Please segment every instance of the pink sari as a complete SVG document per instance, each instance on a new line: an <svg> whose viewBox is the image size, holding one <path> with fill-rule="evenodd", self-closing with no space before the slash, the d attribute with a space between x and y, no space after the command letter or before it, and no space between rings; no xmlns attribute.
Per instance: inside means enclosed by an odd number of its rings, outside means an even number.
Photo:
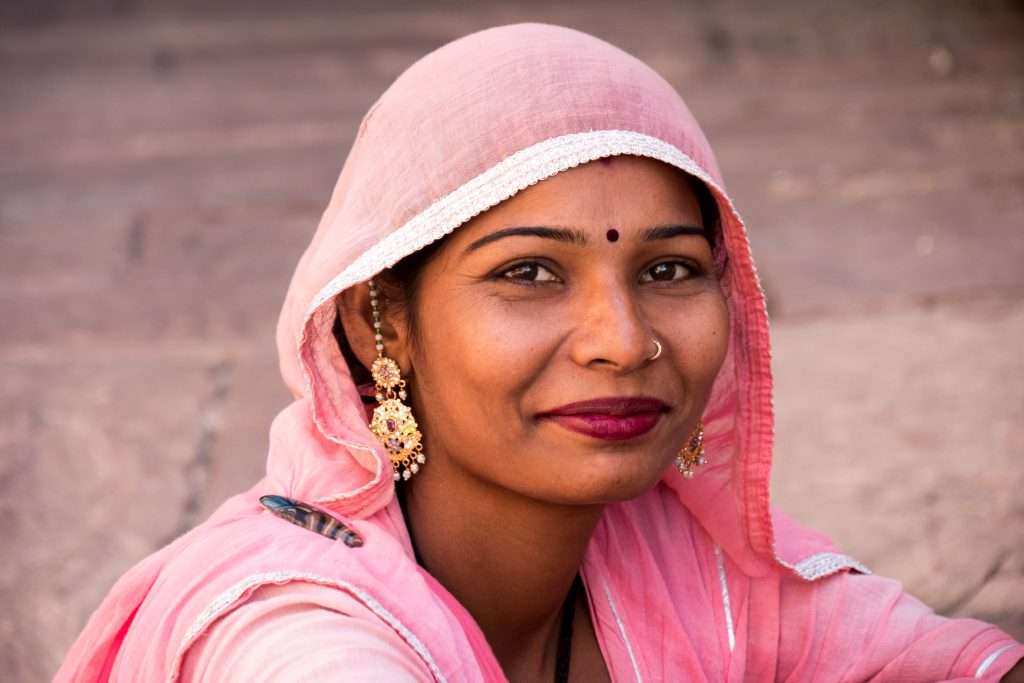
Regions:
<svg viewBox="0 0 1024 683"><path fill-rule="evenodd" d="M252 490L229 501L207 522L137 566L116 585L69 654L57 680L175 680L187 649L263 584L310 580L366 597L440 680L501 680L503 676L473 620L432 577L416 579L405 528L396 512L390 464L367 427L365 409L331 331L335 319L334 298L535 182L593 159L620 154L643 155L677 167L706 182L722 210L723 281L731 318L729 350L704 416L709 462L692 481L670 468L657 488L628 503L609 506L582 566L603 653L616 680L916 681L997 679L1024 655L1024 647L986 623L939 618L889 580L876 577L821 536L787 519L768 503L773 427L768 321L743 222L730 201L709 144L679 95L648 66L605 42L567 28L525 23L472 34L427 55L399 77L367 114L312 242L297 266L280 319L277 336L282 374L297 400L274 420L266 478ZM275 492L317 505L366 536L366 547L347 551L319 546L320 538L262 515L256 497Z"/></svg>

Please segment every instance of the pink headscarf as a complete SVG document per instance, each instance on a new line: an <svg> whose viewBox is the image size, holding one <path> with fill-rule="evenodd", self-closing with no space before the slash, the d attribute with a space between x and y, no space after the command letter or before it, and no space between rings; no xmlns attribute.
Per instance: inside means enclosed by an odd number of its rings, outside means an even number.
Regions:
<svg viewBox="0 0 1024 683"><path fill-rule="evenodd" d="M842 671L885 671L886 680L910 680L911 672L968 670L983 673L1000 652L1019 656L1022 650L998 630L976 622L946 622L902 594L895 582L857 584L869 598L848 600L848 583L814 581L845 570L868 571L817 535L774 513L768 502L773 426L768 320L743 223L730 201L710 147L683 101L671 86L641 61L592 36L552 25L524 24L484 30L447 44L414 64L383 94L366 115L321 222L292 279L276 332L282 375L297 400L277 416L271 429L267 478L251 492L229 502L210 521L126 574L98 611L62 671L88 671L104 681L136 619L159 625L169 642L155 655L136 652L134 662L174 663L208 623L187 627L183 614L194 614L206 599L206 582L189 571L207 570L215 583L247 561L245 553L207 569L203 552L222 535L259 553L261 527L243 540L233 535L229 521L251 517L257 493L277 492L315 504L379 535L387 525L394 488L389 459L369 430L362 401L332 333L336 297L530 185L579 164L614 155L639 155L668 163L702 180L711 191L721 212L720 258L731 326L728 351L704 415L708 464L693 481L668 468L657 490L608 511L588 561L632 598L607 618L631 623L641 641L669 668L682 666L664 639L683 652L685 633L645 619L644 614L702 587L691 574L658 588L642 582L661 571L655 558L670 550L691 516L717 559L717 581L725 598L732 586L735 605L710 606L705 589L679 616L699 625L722 619L729 625L727 650L746 662L729 680L748 672L770 679L785 655L795 680L838 680ZM625 565L615 544L633 542L646 563ZM166 565L191 551L193 564L169 572ZM362 558L386 544L367 542ZM871 651L854 670L847 662ZM657 514L681 526L666 529ZM640 666L630 650L626 665Z"/></svg>
<svg viewBox="0 0 1024 683"><path fill-rule="evenodd" d="M687 485L671 470L664 478L728 551L750 571L763 572L776 565L776 552L799 562L805 543L821 551L821 538L777 538L768 504L773 425L768 327L763 294L754 269L742 220L728 199L716 161L696 121L673 88L646 64L591 36L565 28L533 24L482 31L450 43L415 63L383 94L367 113L321 222L292 279L277 334L281 371L294 396L310 396L317 429L359 462L364 471L339 479L317 473L316 498L346 516L370 516L390 500L393 489L386 458L368 429L355 385L330 332L335 316L333 297L350 285L364 281L518 191L550 175L600 157L621 154L643 155L671 164L703 180L714 193L722 216L722 248L728 255L723 281L731 317L729 351L705 414L709 466L702 471L699 482Z"/></svg>

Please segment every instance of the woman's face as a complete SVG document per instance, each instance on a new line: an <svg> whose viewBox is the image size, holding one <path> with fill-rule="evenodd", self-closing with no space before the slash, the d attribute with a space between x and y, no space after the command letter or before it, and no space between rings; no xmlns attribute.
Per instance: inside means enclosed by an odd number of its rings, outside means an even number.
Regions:
<svg viewBox="0 0 1024 683"><path fill-rule="evenodd" d="M398 328L396 342L403 365L430 468L441 466L533 498L558 503L598 503L635 497L654 485L686 441L703 411L727 348L728 315L696 199L683 173L654 159L618 157L564 171L523 191L454 231L424 267L416 310L417 336ZM588 409L583 417L552 417L549 413L569 404L596 399L641 397L661 401L661 408L625 404L632 417L613 414L624 407ZM664 347L659 358L648 360L656 352L655 337Z"/></svg>

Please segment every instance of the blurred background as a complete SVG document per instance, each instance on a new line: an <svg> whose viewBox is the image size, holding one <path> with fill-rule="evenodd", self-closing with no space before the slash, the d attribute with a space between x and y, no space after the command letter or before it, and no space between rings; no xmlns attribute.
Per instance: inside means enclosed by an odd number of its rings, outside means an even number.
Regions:
<svg viewBox="0 0 1024 683"><path fill-rule="evenodd" d="M383 89L416 58L455 37L491 25L528 20L562 23L603 37L649 62L678 88L709 135L734 199L748 223L773 322L778 443L773 489L776 502L945 614L977 616L1024 638L1024 5L1007 1L793 2L507 3L272 2L265 0L5 0L0 7L0 515L6 526L0 538L0 670L5 681L47 681L99 599L126 568L206 517L224 498L257 480L263 468L270 420L289 400L277 372L273 330L290 274L318 221L362 115Z"/></svg>

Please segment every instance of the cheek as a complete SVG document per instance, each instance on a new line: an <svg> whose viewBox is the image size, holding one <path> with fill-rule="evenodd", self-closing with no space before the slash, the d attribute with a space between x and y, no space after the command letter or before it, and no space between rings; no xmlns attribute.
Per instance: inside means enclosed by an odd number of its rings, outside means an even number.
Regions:
<svg viewBox="0 0 1024 683"><path fill-rule="evenodd" d="M728 308L724 298L720 293L682 308L670 321L675 349L675 361L689 388L705 400L710 393L711 387L724 361L728 349L730 324Z"/></svg>
<svg viewBox="0 0 1024 683"><path fill-rule="evenodd" d="M546 340L555 338L551 326L538 325L537 315L523 315L520 310L492 299L474 297L467 300L449 298L446 305L424 312L420 348L416 350L414 362L424 391L432 395L451 417L480 419L488 415L496 431L511 426L505 421L500 425L493 422L493 416L518 411L519 400L547 365L553 344Z"/></svg>
<svg viewBox="0 0 1024 683"><path fill-rule="evenodd" d="M716 375L724 360L728 349L730 333L730 315L728 307L723 295L719 295L710 315L710 327L708 338L709 367L712 375Z"/></svg>

